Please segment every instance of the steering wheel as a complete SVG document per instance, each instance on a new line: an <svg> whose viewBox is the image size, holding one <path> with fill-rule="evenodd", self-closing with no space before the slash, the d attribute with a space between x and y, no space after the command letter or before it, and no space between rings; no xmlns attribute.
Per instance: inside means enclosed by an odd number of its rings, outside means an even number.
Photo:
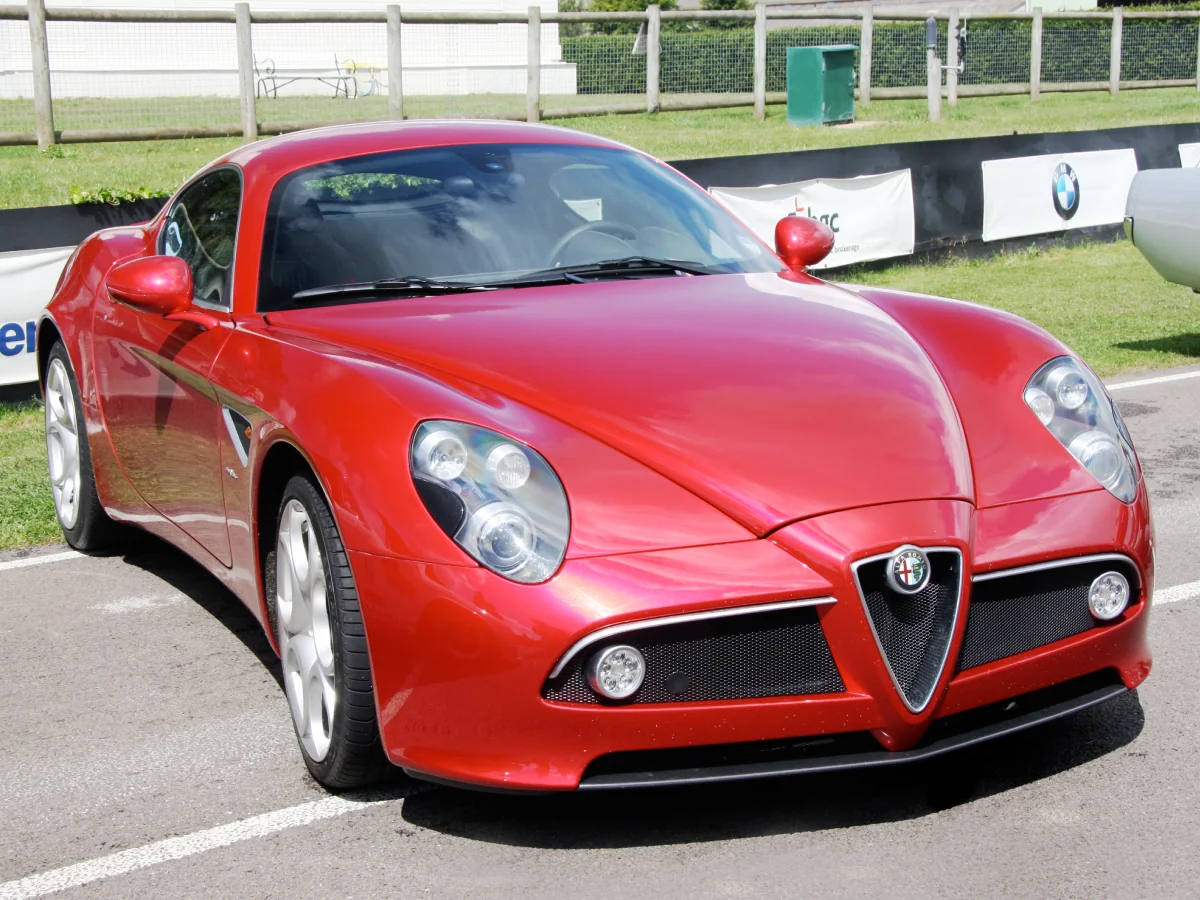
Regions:
<svg viewBox="0 0 1200 900"><path fill-rule="evenodd" d="M572 229L560 239L556 243L547 255L547 267L557 266L559 257L568 245L576 238L582 234L592 231L600 231L622 240L636 239L638 232L633 226L616 222L588 221Z"/></svg>

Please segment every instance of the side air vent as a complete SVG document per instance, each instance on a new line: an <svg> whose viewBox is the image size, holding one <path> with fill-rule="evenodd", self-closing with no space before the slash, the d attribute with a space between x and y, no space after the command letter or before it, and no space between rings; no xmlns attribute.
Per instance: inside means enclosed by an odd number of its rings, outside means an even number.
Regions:
<svg viewBox="0 0 1200 900"><path fill-rule="evenodd" d="M931 548L922 551L929 567L928 579L918 592L902 593L889 584L888 571L896 554L870 558L853 564L855 580L878 646L896 687L907 708L916 714L927 706L945 666L958 612L962 579L962 556L955 548Z"/></svg>
<svg viewBox="0 0 1200 900"><path fill-rule="evenodd" d="M248 457L252 436L252 427L250 421L239 413L228 407L223 407L223 417L235 450L243 467L248 466Z"/></svg>

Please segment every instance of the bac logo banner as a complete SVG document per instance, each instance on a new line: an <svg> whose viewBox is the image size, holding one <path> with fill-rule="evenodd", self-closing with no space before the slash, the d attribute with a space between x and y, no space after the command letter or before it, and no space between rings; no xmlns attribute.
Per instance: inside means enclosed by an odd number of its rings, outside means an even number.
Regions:
<svg viewBox="0 0 1200 900"><path fill-rule="evenodd" d="M7 252L0 253L0 386L37 381L34 325L42 310L49 301L60 274L74 247L43 250Z"/></svg>
<svg viewBox="0 0 1200 900"><path fill-rule="evenodd" d="M983 240L990 241L1119 223L1123 220L1126 199L1138 166L1134 149L1122 149L989 160L982 163L984 197Z"/></svg>
<svg viewBox="0 0 1200 900"><path fill-rule="evenodd" d="M818 179L782 185L768 185L752 188L711 188L710 192L770 246L774 247L774 229L779 219L791 214L805 215L826 222L834 232L835 244L830 256L815 268L827 268L859 262L913 254L915 238L915 220L911 172L907 170L847 179Z"/></svg>

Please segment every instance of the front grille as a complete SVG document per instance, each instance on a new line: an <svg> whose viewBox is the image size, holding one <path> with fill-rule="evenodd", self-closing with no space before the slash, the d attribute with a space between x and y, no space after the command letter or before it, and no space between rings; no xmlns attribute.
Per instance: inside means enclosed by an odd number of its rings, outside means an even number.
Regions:
<svg viewBox="0 0 1200 900"><path fill-rule="evenodd" d="M646 658L647 676L641 688L627 704L743 699L842 692L845 688L829 650L814 606L762 612L642 628L622 633L610 641L598 643L576 655L556 678L546 683L542 695L549 700L587 704L611 703L592 691L583 671L595 652L614 643L632 645L641 651Z"/></svg>
<svg viewBox="0 0 1200 900"><path fill-rule="evenodd" d="M1124 573L1135 593L1130 604L1137 601L1138 572L1128 561L1108 560L1082 562L977 581L973 586L966 631L958 663L959 672L1112 624L1099 622L1091 616L1087 602L1090 585L1100 574L1115 570Z"/></svg>
<svg viewBox="0 0 1200 900"><path fill-rule="evenodd" d="M891 558L878 559L856 565L855 574L864 604L886 663L898 688L910 709L918 711L927 704L944 667L957 613L961 583L961 553L952 549L930 549L925 551L931 567L930 581L925 589L915 595L901 595L888 586L885 574Z"/></svg>

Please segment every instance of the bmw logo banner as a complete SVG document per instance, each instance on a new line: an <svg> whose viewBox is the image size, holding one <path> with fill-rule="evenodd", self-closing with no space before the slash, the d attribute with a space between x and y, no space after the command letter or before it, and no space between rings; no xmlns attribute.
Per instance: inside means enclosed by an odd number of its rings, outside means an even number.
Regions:
<svg viewBox="0 0 1200 900"><path fill-rule="evenodd" d="M1032 235L1049 234L1071 229L1118 224L1122 222L1130 185L1138 170L1134 149L1122 149L987 160L982 163L984 206L982 237L985 242Z"/></svg>
<svg viewBox="0 0 1200 900"><path fill-rule="evenodd" d="M711 187L710 193L746 224L769 246L774 246L774 229L779 219L789 215L803 215L827 223L834 232L834 247L829 257L812 268L819 269L913 254L915 240L915 218L911 170L906 169L887 173L839 179L816 179L786 184L744 188Z"/></svg>
<svg viewBox="0 0 1200 900"><path fill-rule="evenodd" d="M52 294L59 277L74 247L41 250L0 252L0 282L4 287L0 300L0 386L37 381L34 329L38 318Z"/></svg>

